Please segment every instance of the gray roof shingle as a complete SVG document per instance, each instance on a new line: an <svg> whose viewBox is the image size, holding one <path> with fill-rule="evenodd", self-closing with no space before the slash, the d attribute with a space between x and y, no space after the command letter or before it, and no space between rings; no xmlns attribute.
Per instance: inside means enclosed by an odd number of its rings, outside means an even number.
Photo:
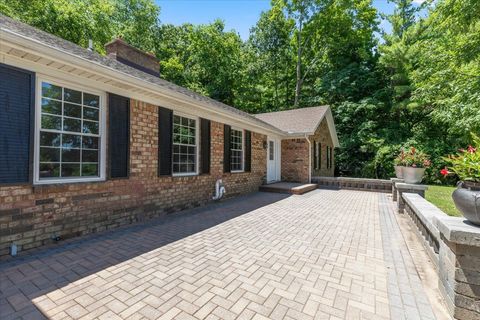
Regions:
<svg viewBox="0 0 480 320"><path fill-rule="evenodd" d="M276 112L265 113L254 115L259 119L276 127L279 129L288 133L313 133L316 129L320 122L324 117L330 106L319 106L313 107L296 109Z"/></svg>

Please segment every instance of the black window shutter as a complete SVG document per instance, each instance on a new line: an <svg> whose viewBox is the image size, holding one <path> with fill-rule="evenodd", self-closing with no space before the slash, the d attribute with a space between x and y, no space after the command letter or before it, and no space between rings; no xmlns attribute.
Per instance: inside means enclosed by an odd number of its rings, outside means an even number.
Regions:
<svg viewBox="0 0 480 320"><path fill-rule="evenodd" d="M329 168L333 167L332 166L332 149L333 148L329 147Z"/></svg>
<svg viewBox="0 0 480 320"><path fill-rule="evenodd" d="M330 152L330 148L331 147L327 146L327 169L331 168L330 167L330 158L331 154Z"/></svg>
<svg viewBox="0 0 480 320"><path fill-rule="evenodd" d="M173 111L159 106L158 117L159 117L158 122L158 176L168 176L172 174L172 141L173 119Z"/></svg>
<svg viewBox="0 0 480 320"><path fill-rule="evenodd" d="M322 167L322 145L320 142L318 145L319 153L318 151L319 155L319 168L317 169L321 169Z"/></svg>
<svg viewBox="0 0 480 320"><path fill-rule="evenodd" d="M318 169L317 154L317 144L314 140L313 142L313 152L314 168L315 170Z"/></svg>
<svg viewBox="0 0 480 320"><path fill-rule="evenodd" d="M27 183L31 181L32 176L33 151L34 113L34 107L35 75L33 73L8 66L0 64L0 184Z"/></svg>
<svg viewBox="0 0 480 320"><path fill-rule="evenodd" d="M252 154L251 149L251 132L246 130L245 133L245 170L246 172L250 172L251 170L251 158Z"/></svg>
<svg viewBox="0 0 480 320"><path fill-rule="evenodd" d="M334 167L333 166L333 149L334 151L333 147L330 147L330 168Z"/></svg>
<svg viewBox="0 0 480 320"><path fill-rule="evenodd" d="M109 158L110 178L125 178L129 176L130 125L130 100L129 98L113 94L109 94L109 143L108 147L109 153Z"/></svg>
<svg viewBox="0 0 480 320"><path fill-rule="evenodd" d="M201 173L206 174L210 173L210 157L211 147L210 124L210 120L201 118L200 121L200 125L201 143L200 147L201 155Z"/></svg>
<svg viewBox="0 0 480 320"><path fill-rule="evenodd" d="M231 128L230 126L225 124L224 127L224 172L230 172L231 170L231 155L230 142Z"/></svg>
<svg viewBox="0 0 480 320"><path fill-rule="evenodd" d="M329 167L329 148L330 147L326 146L326 159L327 165L326 163L327 170Z"/></svg>

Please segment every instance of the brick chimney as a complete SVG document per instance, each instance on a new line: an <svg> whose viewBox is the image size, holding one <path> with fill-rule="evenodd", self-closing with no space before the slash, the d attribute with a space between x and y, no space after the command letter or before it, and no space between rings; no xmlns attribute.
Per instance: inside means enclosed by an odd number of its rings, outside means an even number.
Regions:
<svg viewBox="0 0 480 320"><path fill-rule="evenodd" d="M106 44L105 47L107 53L109 57L118 61L124 64L142 71L155 76L159 76L159 60L152 54L144 52L130 45L120 38L118 38Z"/></svg>

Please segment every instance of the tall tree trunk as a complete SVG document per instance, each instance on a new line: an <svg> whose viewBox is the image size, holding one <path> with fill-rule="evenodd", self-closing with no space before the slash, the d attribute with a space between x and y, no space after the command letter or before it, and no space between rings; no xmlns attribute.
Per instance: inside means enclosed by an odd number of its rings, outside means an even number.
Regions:
<svg viewBox="0 0 480 320"><path fill-rule="evenodd" d="M275 57L274 78L274 96L275 94L274 100L274 104L275 110L278 110L279 103L278 100L278 82L279 84L278 77L278 61L277 57Z"/></svg>
<svg viewBox="0 0 480 320"><path fill-rule="evenodd" d="M288 66L287 65L284 71L284 77L283 79L285 87L284 86L285 97L284 102L285 100L285 105L282 107L289 107L289 106L291 103L291 98L290 83L291 81L290 74Z"/></svg>
<svg viewBox="0 0 480 320"><path fill-rule="evenodd" d="M296 82L295 95L294 106L296 109L299 105L300 96L301 92L302 80L302 53L303 49L301 41L302 41L302 26L303 22L301 18L300 17L299 26L297 37L297 43L298 47L297 52L296 76Z"/></svg>

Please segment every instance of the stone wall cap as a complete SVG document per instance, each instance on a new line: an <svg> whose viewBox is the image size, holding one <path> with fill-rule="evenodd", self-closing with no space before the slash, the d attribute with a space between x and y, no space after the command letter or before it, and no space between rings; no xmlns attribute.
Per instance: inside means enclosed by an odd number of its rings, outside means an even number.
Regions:
<svg viewBox="0 0 480 320"><path fill-rule="evenodd" d="M395 185L398 189L407 190L426 190L428 189L428 185L415 184L401 183L396 183Z"/></svg>
<svg viewBox="0 0 480 320"><path fill-rule="evenodd" d="M437 240L440 240L440 234L438 229L437 218L441 218L448 217L444 212L434 205L422 197L418 194L414 193L403 193L402 196L405 201L408 205L414 212L416 216L420 219L425 226Z"/></svg>
<svg viewBox="0 0 480 320"><path fill-rule="evenodd" d="M343 177L335 177L317 176L313 176L312 179L320 180L339 181L344 181L348 182L348 181L361 183L365 183L369 182L370 183L382 184L391 185L392 181L384 179L361 178Z"/></svg>
<svg viewBox="0 0 480 320"><path fill-rule="evenodd" d="M445 217L437 218L437 225L441 235L448 241L457 244L480 247L480 227L472 224L462 217Z"/></svg>

